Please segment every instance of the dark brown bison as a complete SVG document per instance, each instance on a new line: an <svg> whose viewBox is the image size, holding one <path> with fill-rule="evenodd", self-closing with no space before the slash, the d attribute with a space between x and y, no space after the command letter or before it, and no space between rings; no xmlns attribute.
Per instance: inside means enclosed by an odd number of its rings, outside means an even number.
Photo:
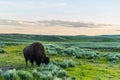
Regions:
<svg viewBox="0 0 120 80"><path fill-rule="evenodd" d="M49 57L46 57L45 52L44 46L40 43L39 42L35 42L30 45L26 47L25 47L23 51L26 63L27 66L28 59L30 61L32 65L33 65L33 64L35 61L38 66L42 63L48 64L49 62Z"/></svg>

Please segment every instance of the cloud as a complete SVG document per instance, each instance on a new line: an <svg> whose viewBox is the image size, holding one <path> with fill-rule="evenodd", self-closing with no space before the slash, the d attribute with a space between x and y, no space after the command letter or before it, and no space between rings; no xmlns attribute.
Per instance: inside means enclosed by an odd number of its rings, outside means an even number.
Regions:
<svg viewBox="0 0 120 80"><path fill-rule="evenodd" d="M27 8L36 9L44 9L57 8L61 8L67 5L65 4L67 3L49 3L45 2L43 3L38 3L35 5L36 4L31 4L27 6Z"/></svg>
<svg viewBox="0 0 120 80"><path fill-rule="evenodd" d="M43 24L45 26L59 26L72 27L76 28L81 27L94 28L99 28L107 26L113 26L110 24L99 24L93 23L79 22L73 22L67 21L55 20L52 20L48 21L38 21L38 23Z"/></svg>
<svg viewBox="0 0 120 80"><path fill-rule="evenodd" d="M14 2L6 1L0 1L0 5L12 5L13 3Z"/></svg>
<svg viewBox="0 0 120 80"><path fill-rule="evenodd" d="M12 16L16 16L12 13L2 12L0 14L0 19L4 19L6 17L10 19L14 17Z"/></svg>
<svg viewBox="0 0 120 80"><path fill-rule="evenodd" d="M63 21L59 20L52 20L46 21L48 20L42 21L22 21L18 20L20 21L16 20L11 20L1 19L0 21L0 25L10 25L25 26L38 26L51 27L60 26L69 27L78 28L82 27L87 28L100 28L107 27L105 28L109 27L110 29L110 26L114 26L110 24L98 24L92 23L78 22Z"/></svg>
<svg viewBox="0 0 120 80"><path fill-rule="evenodd" d="M56 2L52 3L54 2L48 2L34 1L23 1L25 2L19 1L20 2L16 1L2 1L4 0L0 1L0 5L5 7L6 6L12 8L25 9L35 9L48 8L58 8L63 7L67 5L66 3L62 2L56 3L58 2L54 3Z"/></svg>

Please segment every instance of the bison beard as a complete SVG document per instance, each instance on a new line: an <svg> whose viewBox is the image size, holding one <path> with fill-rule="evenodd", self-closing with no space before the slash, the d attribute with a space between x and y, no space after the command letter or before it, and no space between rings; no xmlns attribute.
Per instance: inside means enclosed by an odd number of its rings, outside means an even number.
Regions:
<svg viewBox="0 0 120 80"><path fill-rule="evenodd" d="M41 63L43 63L48 64L49 62L49 57L46 57L44 47L41 43L37 42L35 42L29 46L25 47L23 51L26 63L27 66L28 59L30 61L33 66L33 64L35 61L36 63L39 67Z"/></svg>

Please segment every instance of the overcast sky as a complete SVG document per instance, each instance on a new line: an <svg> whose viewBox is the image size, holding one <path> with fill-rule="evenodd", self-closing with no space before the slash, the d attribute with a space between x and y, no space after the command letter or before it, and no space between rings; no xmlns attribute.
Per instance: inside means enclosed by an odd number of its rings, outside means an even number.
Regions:
<svg viewBox="0 0 120 80"><path fill-rule="evenodd" d="M78 21L88 23L90 22L94 23L111 24L114 26L108 26L100 27L98 26L90 28L92 27L67 27L62 25L52 26L51 27L30 25L22 26L17 26L19 25L14 26L8 25L2 25L0 24L0 33L14 33L33 34L41 34L60 35L95 35L114 34L120 34L120 11L120 0L0 0L0 19L19 20L17 21L21 23L25 23L20 20L38 21L39 20L55 20L74 21ZM4 24L2 21L1 23ZM14 25L14 22L13 23Z"/></svg>
<svg viewBox="0 0 120 80"><path fill-rule="evenodd" d="M27 20L63 20L78 21L95 22L106 23L110 23L119 24L120 20L120 0L0 0L0 19L10 19Z"/></svg>

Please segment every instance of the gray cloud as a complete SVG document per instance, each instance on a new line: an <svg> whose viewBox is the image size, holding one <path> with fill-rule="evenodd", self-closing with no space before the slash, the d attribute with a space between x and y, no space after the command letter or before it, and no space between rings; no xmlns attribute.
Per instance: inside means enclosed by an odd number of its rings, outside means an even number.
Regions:
<svg viewBox="0 0 120 80"><path fill-rule="evenodd" d="M56 20L53 20L49 21L38 21L39 24L43 24L45 26L60 26L73 27L87 27L94 28L108 26L113 26L110 24L100 24L90 23L80 22L76 22L64 21Z"/></svg>
<svg viewBox="0 0 120 80"><path fill-rule="evenodd" d="M81 27L86 27L89 28L87 27L92 28L97 28L107 26L113 26L110 24L98 24L92 23L78 22L65 21L59 20L52 20L46 21L48 20L44 21L24 21L10 20L1 19L0 21L0 25L12 25L23 26L28 25L26 26L31 26L35 25L40 26L46 26L50 27L54 26L58 26L71 27L76 27L74 28Z"/></svg>

